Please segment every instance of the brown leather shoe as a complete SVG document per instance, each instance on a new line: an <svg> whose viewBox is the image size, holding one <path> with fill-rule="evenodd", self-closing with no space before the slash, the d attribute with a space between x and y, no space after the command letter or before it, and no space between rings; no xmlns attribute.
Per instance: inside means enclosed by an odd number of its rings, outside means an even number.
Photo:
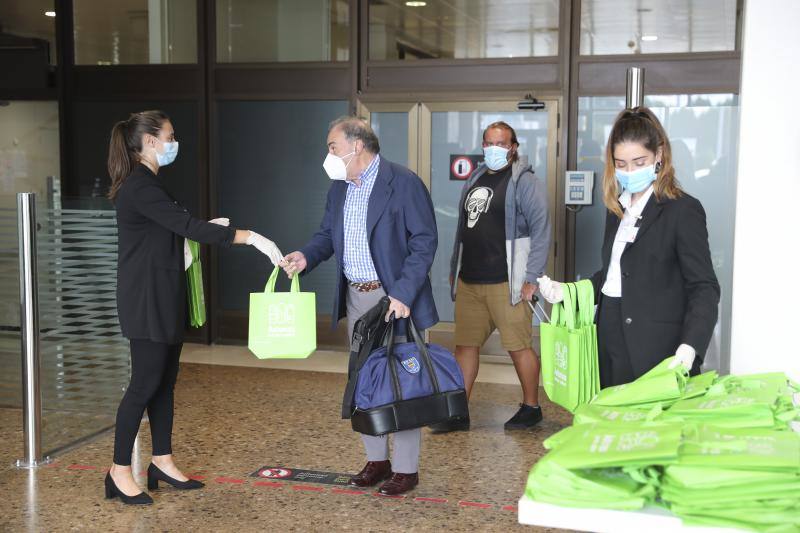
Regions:
<svg viewBox="0 0 800 533"><path fill-rule="evenodd" d="M393 473L390 479L383 484L379 489L379 493L383 495L390 496L398 495L409 491L416 487L418 483L418 473L409 474L397 473Z"/></svg>
<svg viewBox="0 0 800 533"><path fill-rule="evenodd" d="M392 474L390 460L384 461L369 461L357 475L351 477L348 485L359 487L369 487L374 485L389 478Z"/></svg>

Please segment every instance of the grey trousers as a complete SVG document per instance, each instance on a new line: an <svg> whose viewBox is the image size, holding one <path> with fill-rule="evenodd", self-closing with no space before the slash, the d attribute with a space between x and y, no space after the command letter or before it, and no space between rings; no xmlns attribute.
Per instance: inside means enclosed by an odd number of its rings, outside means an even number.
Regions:
<svg viewBox="0 0 800 533"><path fill-rule="evenodd" d="M391 460L393 472L407 474L417 473L418 469L421 441L421 428L411 430L401 431L393 434L394 444ZM360 292L349 286L347 294L348 339L352 340L352 335L356 320L380 301L386 294L382 288L369 292ZM389 441L388 436L373 436L361 434L368 461L384 461L389 459Z"/></svg>

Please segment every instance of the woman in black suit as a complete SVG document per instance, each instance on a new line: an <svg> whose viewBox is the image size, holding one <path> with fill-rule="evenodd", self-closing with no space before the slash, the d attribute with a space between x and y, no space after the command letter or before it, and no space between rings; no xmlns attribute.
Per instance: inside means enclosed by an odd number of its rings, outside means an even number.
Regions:
<svg viewBox="0 0 800 533"><path fill-rule="evenodd" d="M184 238L218 245L247 244L255 246L276 265L283 257L274 243L254 232L230 228L226 219L217 219L211 223L194 218L171 197L157 177L160 167L171 163L177 156L178 148L173 127L167 115L160 111L147 111L133 114L113 127L109 149L108 168L112 181L109 196L116 206L118 225L118 275L117 296L118 314L122 333L131 343L131 379L117 412L113 463L105 481L106 498L117 497L127 504L150 504L153 500L137 486L130 470L132 451L143 413L147 408L152 437L152 461L147 471L148 489L156 489L160 480L180 489L195 489L204 486L198 481L188 479L175 465L172 455L173 394L186 321L187 296L184 263Z"/></svg>
<svg viewBox="0 0 800 533"><path fill-rule="evenodd" d="M666 357L676 355L673 365L683 364L693 374L698 373L717 320L720 289L711 263L705 213L700 202L683 191L676 180L669 139L657 118L647 107L625 110L618 116L608 139L603 186L604 202L608 210L602 252L602 269L591 277L598 304L597 327L600 379L602 388L629 382L650 370ZM562 285L545 277L539 279L541 294L553 304L563 299Z"/></svg>

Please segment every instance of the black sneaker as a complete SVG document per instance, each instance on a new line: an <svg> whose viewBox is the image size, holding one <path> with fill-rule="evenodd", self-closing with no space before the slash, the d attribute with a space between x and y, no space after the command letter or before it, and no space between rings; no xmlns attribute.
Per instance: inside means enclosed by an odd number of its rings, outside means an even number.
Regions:
<svg viewBox="0 0 800 533"><path fill-rule="evenodd" d="M469 415L465 417L460 417L449 420L448 421L430 425L431 432L434 434L444 433L456 431L469 431L470 427L470 420Z"/></svg>
<svg viewBox="0 0 800 533"><path fill-rule="evenodd" d="M504 429L526 429L532 427L537 424L542 420L542 411L540 406L532 406L525 404L520 404L520 407L516 414L504 424Z"/></svg>

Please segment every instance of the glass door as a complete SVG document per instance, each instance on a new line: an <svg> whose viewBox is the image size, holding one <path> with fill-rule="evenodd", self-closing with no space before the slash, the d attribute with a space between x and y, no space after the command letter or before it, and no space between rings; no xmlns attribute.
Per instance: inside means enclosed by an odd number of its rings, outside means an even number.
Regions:
<svg viewBox="0 0 800 533"><path fill-rule="evenodd" d="M419 140L419 111L422 104L416 103L358 103L358 115L368 120L380 141L381 155L392 161L403 165L418 174Z"/></svg>
<svg viewBox="0 0 800 533"><path fill-rule="evenodd" d="M417 103L360 103L359 114L369 120L380 140L382 154L393 161L405 164L417 173L430 189L437 220L439 244L431 275L434 296L441 320L440 324L430 330L431 341L452 347L454 327L454 304L450 298L449 269L458 219L460 193L470 169L482 159L482 131L494 121L505 121L515 129L520 145L519 149L520 157L528 160L538 178L546 182L551 220L555 222L556 190L556 146L558 135L558 99L544 100L545 108L540 110L518 110L516 101L421 102ZM483 348L482 353L504 355L496 332ZM553 223L553 241L547 267L548 272L554 272L555 227Z"/></svg>

